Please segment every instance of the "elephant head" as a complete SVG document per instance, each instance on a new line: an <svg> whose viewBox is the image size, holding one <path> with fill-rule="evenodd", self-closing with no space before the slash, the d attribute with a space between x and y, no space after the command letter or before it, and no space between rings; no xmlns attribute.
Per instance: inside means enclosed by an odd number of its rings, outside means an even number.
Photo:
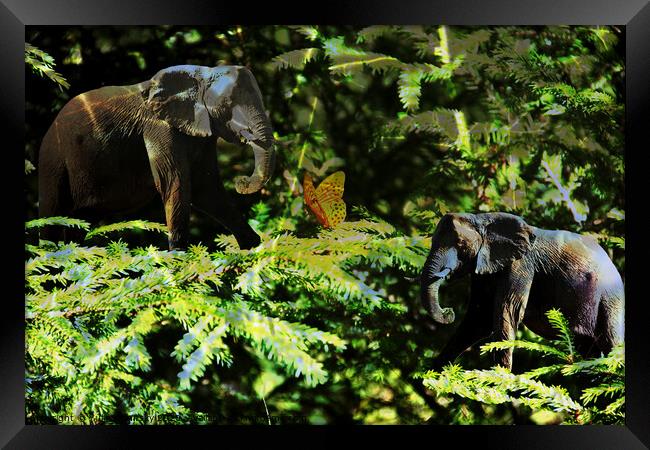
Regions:
<svg viewBox="0 0 650 450"><path fill-rule="evenodd" d="M144 91L146 108L154 113L154 117L164 121L188 135L200 137L220 137L232 143L245 143L253 149L255 160L255 169L251 176L241 176L234 179L237 192L244 194L256 192L267 182L272 173L275 159L271 123L265 112L261 92L253 75L247 68L240 66L229 66L209 67L189 65L183 65L166 68L157 73L148 84Z"/></svg>
<svg viewBox="0 0 650 450"><path fill-rule="evenodd" d="M432 237L431 249L420 277L422 304L435 321L444 324L452 323L456 317L452 308L441 308L439 300L439 288L443 281L451 277L457 277L468 273L485 274L495 273L509 266L514 260L522 258L530 249L535 239L532 228L523 221L520 217L506 213L460 214L446 214L440 221Z"/></svg>

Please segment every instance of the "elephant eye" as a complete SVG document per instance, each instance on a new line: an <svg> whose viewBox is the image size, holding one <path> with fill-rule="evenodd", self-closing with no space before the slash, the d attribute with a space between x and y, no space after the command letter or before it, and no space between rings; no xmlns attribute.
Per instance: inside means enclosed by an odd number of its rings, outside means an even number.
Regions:
<svg viewBox="0 0 650 450"><path fill-rule="evenodd" d="M460 237L457 237L456 240L456 247L460 250L466 250L469 246L468 242Z"/></svg>

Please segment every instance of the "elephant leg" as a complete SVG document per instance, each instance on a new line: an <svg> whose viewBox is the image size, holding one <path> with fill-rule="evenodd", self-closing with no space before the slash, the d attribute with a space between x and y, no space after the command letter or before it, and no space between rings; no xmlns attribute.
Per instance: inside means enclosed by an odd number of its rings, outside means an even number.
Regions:
<svg viewBox="0 0 650 450"><path fill-rule="evenodd" d="M159 128L154 132L145 132L145 143L156 188L161 196L164 207L166 223L168 230L168 240L170 250L186 248L188 243L191 194L190 187L190 173L187 152L193 150L190 146L183 142L183 137L168 128Z"/></svg>
<svg viewBox="0 0 650 450"><path fill-rule="evenodd" d="M460 356L471 347L473 348L485 341L489 339L492 329L492 308L489 300L492 296L492 289L489 283L484 277L473 276L471 286L470 299L465 316L455 333L435 359L433 370L440 370L445 364L452 363Z"/></svg>
<svg viewBox="0 0 650 450"><path fill-rule="evenodd" d="M189 233L190 197L189 180L179 174L174 176L165 183L161 185L160 192L163 201L165 212L166 223L168 230L168 240L170 250L179 249L185 249L188 243Z"/></svg>
<svg viewBox="0 0 650 450"><path fill-rule="evenodd" d="M187 247L189 234L190 197L189 180L179 174L174 176L165 183L161 185L160 191L164 206L166 223L168 230L168 240L170 250L177 249L183 249Z"/></svg>
<svg viewBox="0 0 650 450"><path fill-rule="evenodd" d="M515 340L517 330L523 319L533 279L533 272L527 269L525 261L518 260L513 262L505 276L500 279L496 289L494 315L494 326L493 337L495 341ZM513 348L494 351L494 359L495 363L507 368L512 369L512 362Z"/></svg>
<svg viewBox="0 0 650 450"><path fill-rule="evenodd" d="M213 140L204 147L193 164L192 171L192 207L200 214L212 220L216 220L234 235L241 249L249 249L258 246L261 242L260 238L248 223L245 217L237 207L229 192L224 188L217 163L216 149Z"/></svg>
<svg viewBox="0 0 650 450"><path fill-rule="evenodd" d="M625 329L624 292L622 284L619 289L609 293L601 298L596 328L596 340L598 348L603 354L607 354L612 350L614 346L621 344L624 340Z"/></svg>

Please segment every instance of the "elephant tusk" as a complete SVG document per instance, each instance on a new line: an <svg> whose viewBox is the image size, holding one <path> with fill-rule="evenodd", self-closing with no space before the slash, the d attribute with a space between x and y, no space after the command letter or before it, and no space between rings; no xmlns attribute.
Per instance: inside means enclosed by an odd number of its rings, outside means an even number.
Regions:
<svg viewBox="0 0 650 450"><path fill-rule="evenodd" d="M433 276L437 277L438 278L444 278L450 273L451 269L449 268L445 268L445 269L439 272L433 274Z"/></svg>
<svg viewBox="0 0 650 450"><path fill-rule="evenodd" d="M239 131L240 135L244 140L247 144L256 140L256 138L250 131L246 129L243 129Z"/></svg>

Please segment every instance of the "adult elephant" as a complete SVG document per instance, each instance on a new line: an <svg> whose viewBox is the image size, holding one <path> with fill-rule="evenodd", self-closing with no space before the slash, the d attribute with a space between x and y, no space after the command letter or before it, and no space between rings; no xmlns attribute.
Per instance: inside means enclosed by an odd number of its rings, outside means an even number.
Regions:
<svg viewBox="0 0 650 450"><path fill-rule="evenodd" d="M260 239L237 209L224 189L217 164L216 141L220 137L232 143L247 143L254 151L255 167L252 176L241 176L235 179L236 191L242 194L253 193L261 189L271 176L275 155L270 121L265 112L260 90L253 75L247 68L239 66L208 67L192 65L179 65L160 70L152 79L130 86L107 86L78 95L67 103L59 113L43 139L39 155L39 215L43 217L65 215L93 220L138 210L159 196L162 200L168 232L170 250L187 247L191 206L219 221L234 234L240 247L246 249L259 245ZM56 240L58 230L46 228L43 238Z"/></svg>
<svg viewBox="0 0 650 450"><path fill-rule="evenodd" d="M456 358L461 352L485 338L496 340L512 340L521 321L534 332L544 337L554 338L554 330L549 326L544 313L554 307L563 312L576 338L576 344L582 352L591 355L597 350L608 353L614 345L624 341L624 289L622 279L607 254L594 239L566 231L541 229L529 225L520 217L505 213L465 214L446 214L440 221L432 237L431 249L420 277L422 303L436 322L447 325L455 321L454 309L440 307L439 289L443 280L471 275L471 297L464 320L452 338L436 359L437 368ZM500 351L496 356L496 362L508 368L512 368L512 349Z"/></svg>

